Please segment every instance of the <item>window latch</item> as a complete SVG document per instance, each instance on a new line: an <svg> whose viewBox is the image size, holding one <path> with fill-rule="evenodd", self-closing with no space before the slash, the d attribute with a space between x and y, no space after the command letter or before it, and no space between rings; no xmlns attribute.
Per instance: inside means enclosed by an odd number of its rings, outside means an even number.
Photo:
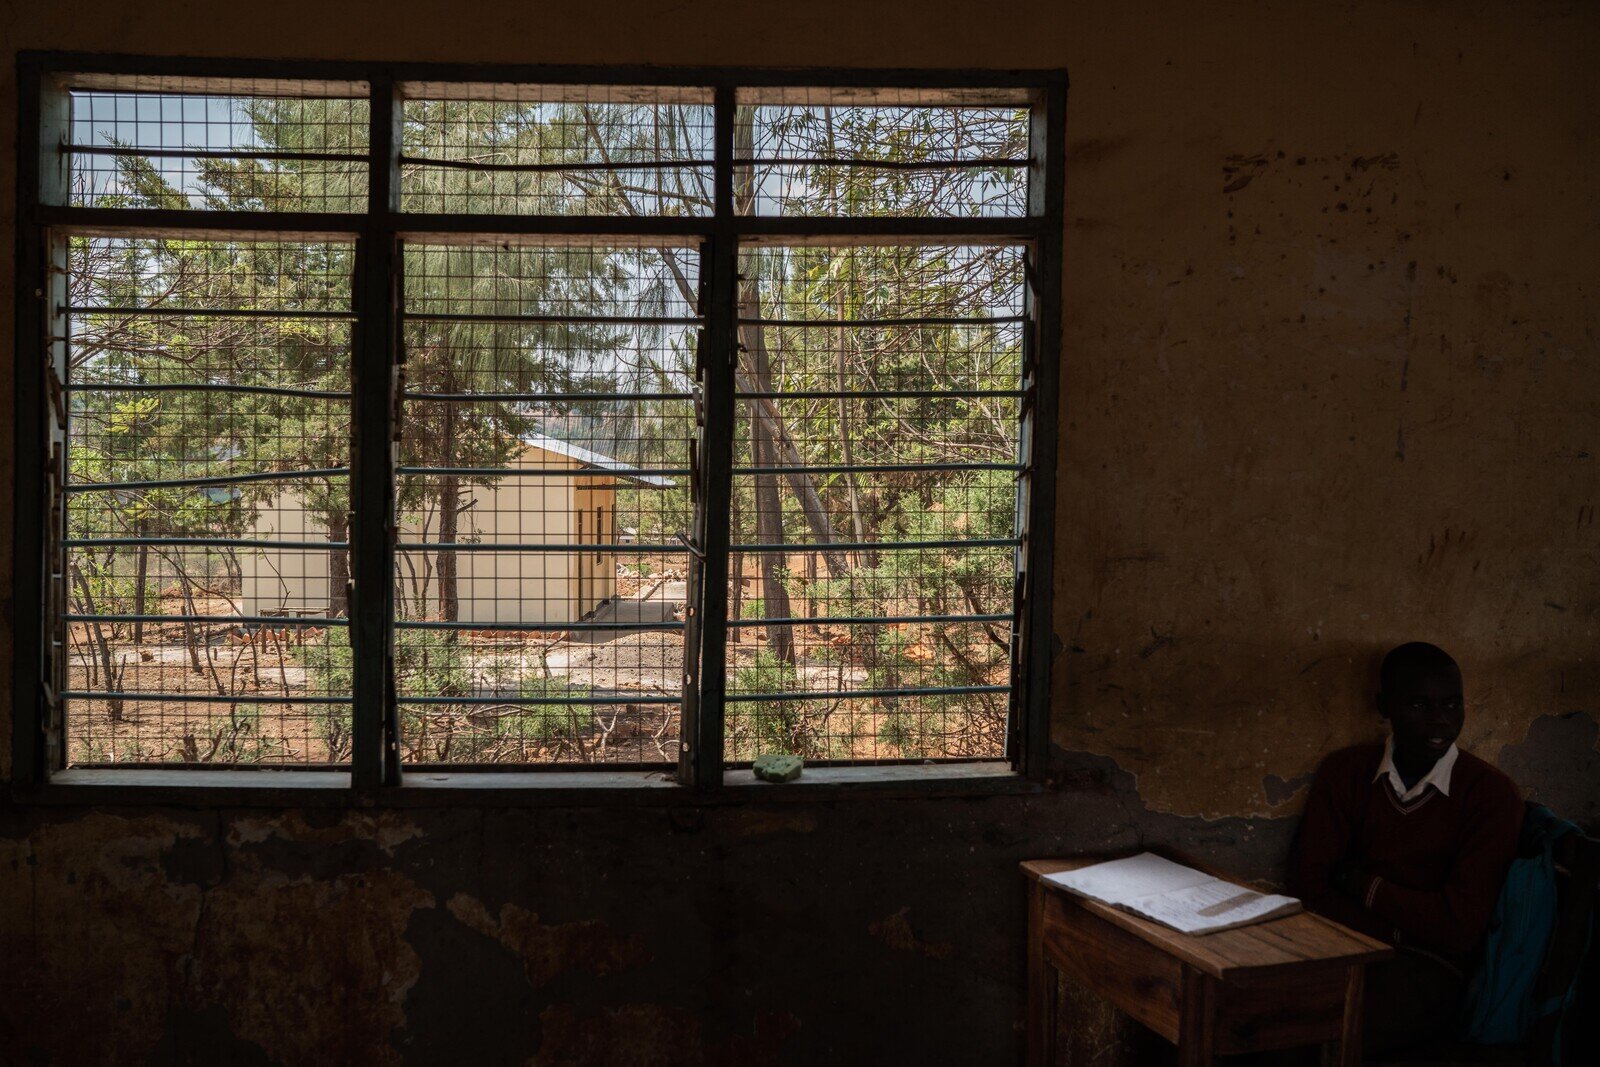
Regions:
<svg viewBox="0 0 1600 1067"><path fill-rule="evenodd" d="M674 536L676 540L682 544L694 555L701 561L704 562L706 558L704 550L696 544L693 540L680 530Z"/></svg>

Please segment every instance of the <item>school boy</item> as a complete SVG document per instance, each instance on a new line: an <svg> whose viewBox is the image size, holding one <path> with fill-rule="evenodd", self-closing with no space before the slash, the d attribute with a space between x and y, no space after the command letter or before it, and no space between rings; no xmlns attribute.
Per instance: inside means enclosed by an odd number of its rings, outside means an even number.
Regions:
<svg viewBox="0 0 1600 1067"><path fill-rule="evenodd" d="M1290 887L1310 909L1396 946L1396 957L1368 969L1365 1002L1365 1042L1369 1053L1413 1048L1445 1035L1459 1016L1469 962L1479 947L1516 847L1523 811L1520 792L1512 780L1485 761L1456 747L1465 713L1461 672L1452 657L1432 644L1416 642L1395 647L1383 660L1378 710L1391 729L1387 741L1354 746L1329 755L1316 773L1290 866Z"/></svg>

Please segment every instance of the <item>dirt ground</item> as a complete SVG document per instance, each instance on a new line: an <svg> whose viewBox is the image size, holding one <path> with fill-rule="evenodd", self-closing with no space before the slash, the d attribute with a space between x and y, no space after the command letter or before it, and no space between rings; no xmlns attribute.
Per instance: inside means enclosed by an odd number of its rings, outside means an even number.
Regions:
<svg viewBox="0 0 1600 1067"><path fill-rule="evenodd" d="M65 700L69 759L73 764L152 763L323 765L346 763L350 753L349 703L307 703L305 696L347 697L347 680L337 692L307 693L321 673L307 668L320 660L348 663L346 628L302 625L246 626L228 618L238 610L228 598L197 600L194 610L216 620L194 628L192 643L183 624L147 625L137 644L127 623L97 632L83 623L71 627L68 691L185 694L213 699L120 700L80 696ZM679 704L649 702L681 695L684 672L683 631L658 625L683 623L687 588L681 562L662 559L642 568L619 567L618 597L600 606L587 621L603 628L553 632L462 630L454 647L475 696L505 696L506 704L406 704L402 717L404 758L409 762L673 762L677 759ZM757 728L750 703L729 704L729 758L748 758L787 736L792 747L837 758L902 758L911 753L984 755L991 747L1003 752L1003 703L985 695L971 724L954 727L916 701L837 700L796 702L793 725L773 733L769 720L789 717L788 707L767 707L768 727ZM869 673L849 646L849 630L820 623L793 627L798 654L794 684L807 691L839 692L870 685ZM529 679L554 696L641 697L640 703L574 704L553 723L549 707L542 709L539 732L532 740L518 718L526 712ZM761 627L731 629L727 655L731 681L754 664L768 637ZM425 671L400 678L401 695L431 695ZM909 659L940 654L921 641L906 650ZM159 609L177 615L184 607L173 597Z"/></svg>
<svg viewBox="0 0 1600 1067"><path fill-rule="evenodd" d="M217 621L195 626L193 651L182 624L147 625L138 644L126 624L96 633L87 624L75 624L70 634L69 691L188 694L198 697L288 697L280 701L70 698L65 701L66 728L72 764L156 762L307 765L339 764L349 758L348 704L304 703L311 674L306 665L348 640L344 627L246 627L227 618L237 610L225 597L196 602L199 611ZM486 630L462 633L466 664L482 677L514 677L530 672L602 696L679 696L684 664L681 630L624 629L533 634ZM560 761L675 761L678 707L674 704L601 705L544 758ZM618 587L627 594L601 606L589 621L620 623L682 622L685 587L681 572L659 571L654 578L622 577ZM454 716L471 730L489 711L449 707L419 709L417 716ZM113 684L108 684L104 661L110 655ZM162 604L166 614L183 610L175 604Z"/></svg>

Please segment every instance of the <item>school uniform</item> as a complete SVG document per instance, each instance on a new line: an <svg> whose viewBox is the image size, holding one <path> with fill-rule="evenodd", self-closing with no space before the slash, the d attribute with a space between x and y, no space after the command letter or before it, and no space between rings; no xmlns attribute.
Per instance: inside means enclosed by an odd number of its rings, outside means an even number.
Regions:
<svg viewBox="0 0 1600 1067"><path fill-rule="evenodd" d="M1369 968L1367 1002L1368 1047L1391 1048L1410 1039L1425 1040L1454 1022L1465 987L1464 972L1480 945L1515 850L1523 814L1522 797L1512 780L1486 762L1452 745L1423 778L1408 787L1393 764L1393 740L1354 746L1329 755L1317 772L1290 865L1290 887L1310 909L1397 947L1397 959ZM1335 889L1331 881L1336 868L1352 859L1362 872L1352 896Z"/></svg>

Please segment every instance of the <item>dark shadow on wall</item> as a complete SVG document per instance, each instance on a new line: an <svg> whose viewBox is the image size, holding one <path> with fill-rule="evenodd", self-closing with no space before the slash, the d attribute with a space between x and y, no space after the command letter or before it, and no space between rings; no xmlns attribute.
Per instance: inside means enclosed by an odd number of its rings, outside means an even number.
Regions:
<svg viewBox="0 0 1600 1067"><path fill-rule="evenodd" d="M1530 798L1544 804L1563 817L1572 820L1592 834L1600 832L1600 752L1595 749L1600 733L1600 722L1584 712L1576 711L1561 715L1544 715L1533 721L1522 744L1503 746L1497 760L1497 765L1526 790Z"/></svg>

